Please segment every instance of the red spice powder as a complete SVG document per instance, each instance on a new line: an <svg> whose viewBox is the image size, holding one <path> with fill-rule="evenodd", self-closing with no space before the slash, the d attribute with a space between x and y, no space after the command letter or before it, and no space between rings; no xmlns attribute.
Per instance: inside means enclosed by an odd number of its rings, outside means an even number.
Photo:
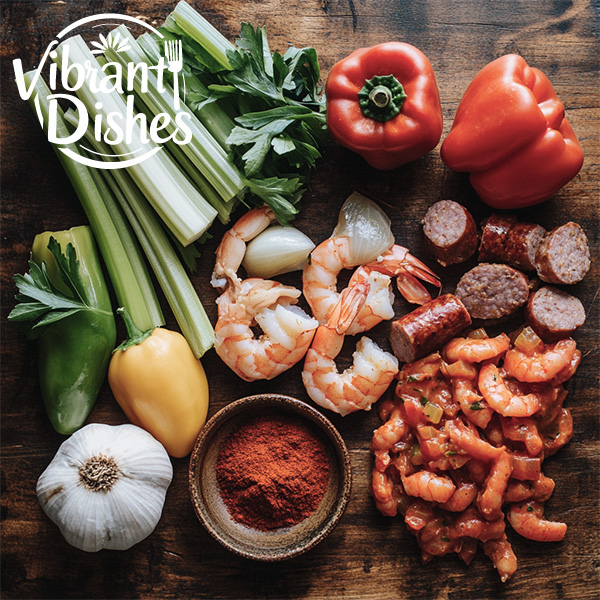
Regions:
<svg viewBox="0 0 600 600"><path fill-rule="evenodd" d="M221 494L231 516L236 521L256 529L267 531L292 526L302 521L316 510L326 490L330 471L330 463L322 439L304 421L286 415L266 415L252 418L229 436L221 448L217 459L216 470L217 479Z"/></svg>

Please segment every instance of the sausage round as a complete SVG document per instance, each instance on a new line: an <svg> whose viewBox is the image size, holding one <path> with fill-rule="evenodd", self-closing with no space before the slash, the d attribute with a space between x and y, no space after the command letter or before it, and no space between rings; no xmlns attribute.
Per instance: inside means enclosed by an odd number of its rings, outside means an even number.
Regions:
<svg viewBox="0 0 600 600"><path fill-rule="evenodd" d="M558 288L551 286L544 286L531 295L528 301L525 313L525 320L545 342L551 342L571 336L585 321L586 317L584 307L579 299Z"/></svg>
<svg viewBox="0 0 600 600"><path fill-rule="evenodd" d="M548 233L537 250L536 259L537 274L542 281L549 283L572 285L581 281L590 268L590 252L586 234L578 224L573 222L569 222Z"/></svg>
<svg viewBox="0 0 600 600"><path fill-rule="evenodd" d="M508 316L526 303L529 295L530 287L528 278L521 272L506 264L500 264L482 263L464 274L457 285L455 294L464 304L473 319L493 320Z"/></svg>
<svg viewBox="0 0 600 600"><path fill-rule="evenodd" d="M546 231L542 226L531 223L518 222L514 216L492 214L485 223L482 232L478 258L479 262L495 262L506 263L525 271L536 271L535 257Z"/></svg>
<svg viewBox="0 0 600 600"><path fill-rule="evenodd" d="M463 262L470 258L476 252L478 240L476 224L472 216L462 205L450 200L443 200L435 203L429 208L422 221L427 245L438 262L443 266Z"/></svg>
<svg viewBox="0 0 600 600"><path fill-rule="evenodd" d="M462 302L455 296L451 294L445 294L430 301L391 323L390 341L393 352L400 362L408 363L423 357L439 348L471 324L471 317Z"/></svg>

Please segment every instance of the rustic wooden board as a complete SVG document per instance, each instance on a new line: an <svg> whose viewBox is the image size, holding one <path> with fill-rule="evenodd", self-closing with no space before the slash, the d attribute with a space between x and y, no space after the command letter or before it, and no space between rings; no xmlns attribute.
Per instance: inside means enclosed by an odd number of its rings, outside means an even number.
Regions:
<svg viewBox="0 0 600 600"><path fill-rule="evenodd" d="M596 598L600 592L598 573L599 530L598 313L598 184L599 166L598 5L591 0L505 1L486 2L427 0L423 2L362 0L334 1L303 0L250 2L238 0L209 0L195 5L230 38L235 37L241 20L267 25L274 48L284 50L288 43L316 46L325 76L334 63L356 48L398 38L423 49L435 68L443 104L446 134L459 101L469 81L484 64L505 53L518 52L552 79L587 156L583 169L574 180L546 204L520 212L522 217L550 228L572 219L580 222L588 234L595 259L587 278L573 289L588 311L588 320L576 336L584 357L577 375L567 386L575 426L575 439L545 464L545 472L558 483L546 510L549 517L569 523L565 541L551 544L532 543L508 532L519 560L519 570L507 584L501 584L489 560L480 552L468 569L454 557L444 557L422 567L417 546L400 519L383 518L376 510L366 490L372 464L369 449L372 430L379 424L376 412L331 417L351 452L354 481L349 508L333 533L311 552L279 565L255 563L234 556L211 539L194 516L187 490L187 459L174 460L174 476L160 524L150 537L127 552L82 553L69 546L43 513L34 495L37 478L52 458L63 438L51 430L39 398L35 351L6 321L13 297L12 273L24 272L33 236L44 229L64 229L86 221L67 179L28 106L19 99L13 82L12 59L18 57L33 68L53 35L79 18L94 13L119 12L161 23L175 2L89 0L84 2L6 0L2 5L2 309L2 596L8 598L358 598L378 600L404 598ZM419 223L429 204L449 197L465 204L478 220L490 213L472 191L465 176L449 172L439 158L439 148L417 162L389 173L376 172L348 151L332 146L319 163L296 224L318 243L332 232L340 204L355 189L377 200L391 216L396 240L433 264L424 251ZM235 398L261 392L282 392L307 400L297 367L269 383L244 383L234 378L212 351L203 360L211 386L211 415ZM214 322L216 294L208 284L215 245L224 229L216 227L215 239L205 245L195 284ZM90 417L90 422L126 423L106 385ZM444 279L444 291L452 291L465 266L437 270ZM389 324L381 324L372 335L385 346ZM396 300L397 314L409 309L402 300ZM300 284L296 273L285 278L288 283Z"/></svg>

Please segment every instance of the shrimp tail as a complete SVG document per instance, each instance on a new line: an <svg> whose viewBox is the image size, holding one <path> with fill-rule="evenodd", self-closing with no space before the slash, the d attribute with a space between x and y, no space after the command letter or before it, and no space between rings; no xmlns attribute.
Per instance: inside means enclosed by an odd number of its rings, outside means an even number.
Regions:
<svg viewBox="0 0 600 600"><path fill-rule="evenodd" d="M338 334L343 335L353 323L358 313L362 308L366 300L369 289L369 283L358 282L357 283L344 289L333 311L328 320L328 326L334 329Z"/></svg>
<svg viewBox="0 0 600 600"><path fill-rule="evenodd" d="M416 277L408 273L401 273L396 278L396 282L398 289L403 297L410 303L413 304L423 305L431 300L431 296L425 287L420 283Z"/></svg>

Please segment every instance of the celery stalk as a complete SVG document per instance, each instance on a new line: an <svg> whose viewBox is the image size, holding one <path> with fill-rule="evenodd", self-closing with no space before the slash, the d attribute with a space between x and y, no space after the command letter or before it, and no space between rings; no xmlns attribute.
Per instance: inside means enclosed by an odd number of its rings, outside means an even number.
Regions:
<svg viewBox="0 0 600 600"><path fill-rule="evenodd" d="M115 170L101 170L102 175L116 198L134 230L181 330L196 357L200 358L214 343L214 331L203 306L176 252L156 215L128 173L122 169ZM95 139L90 126L86 133L86 139L98 153L111 154L107 145ZM68 113L66 118L71 120Z"/></svg>
<svg viewBox="0 0 600 600"><path fill-rule="evenodd" d="M179 94L181 99L203 124L223 149L227 152L229 148L227 144L227 139L234 126L232 118L215 102L203 105L201 110L194 110L187 99L190 93L196 93L207 97L209 93L205 85L195 76L185 70L185 63L184 69L181 73L185 84L179 86ZM148 60L148 64L156 66L162 57L161 48L157 40L147 32L137 38L138 45L144 52Z"/></svg>
<svg viewBox="0 0 600 600"><path fill-rule="evenodd" d="M164 324L164 318L138 244L108 189L96 186L93 176L93 169L71 159L59 150L57 146L53 146L58 158L74 188L88 219L103 258L119 304L127 309L138 328L147 329ZM39 77L29 103L33 110L37 112L36 97L43 121L42 126L47 133L50 108L48 98L51 92L43 79ZM67 127L62 109L57 105L57 133L62 139L71 134ZM25 82L29 86L34 78L35 70L25 74ZM74 153L81 154L75 143L61 146L70 148Z"/></svg>
<svg viewBox="0 0 600 600"><path fill-rule="evenodd" d="M192 141L180 147L183 151L225 201L229 200L245 187L238 169L229 161L226 153L204 126L186 106L181 105L179 112L188 114L187 124L192 133ZM142 78L138 71L133 79L133 84L137 99L145 104L154 115L167 114L173 117L166 126L166 131L173 133L176 129L174 118L174 92L167 83L163 82L164 92L159 92L157 75L148 71L148 89L142 89ZM113 62L118 63L123 67L124 79L128 63L138 64L146 62L146 55L125 26L119 26L112 34L118 34L127 41L129 48L118 52L111 48L106 49L105 56Z"/></svg>
<svg viewBox="0 0 600 600"><path fill-rule="evenodd" d="M177 6L169 16L176 24L179 28L198 42L221 64L224 69L231 70L231 65L227 57L227 50L233 49L233 45L220 32L198 13L186 2L183 0L177 4Z"/></svg>
<svg viewBox="0 0 600 600"><path fill-rule="evenodd" d="M205 233L216 216L216 212L202 197L199 192L177 168L169 156L160 155L160 151L135 165L128 167L128 171L162 219L173 232L183 245L187 245ZM86 77L77 91L77 95L84 104L90 116L94 119L100 115L105 129L107 114L117 114L125 123L127 108L124 100L114 92L93 92ZM65 41L57 47L57 56L54 60L61 66L68 47L68 65L85 65L98 81L103 80L103 74L97 61L79 35ZM133 156L139 152L146 152L155 147L152 142L142 143L139 124L135 123L133 130L133 138L128 144L125 140L112 146L114 154ZM77 76L77 71L74 67L68 76L72 86Z"/></svg>

